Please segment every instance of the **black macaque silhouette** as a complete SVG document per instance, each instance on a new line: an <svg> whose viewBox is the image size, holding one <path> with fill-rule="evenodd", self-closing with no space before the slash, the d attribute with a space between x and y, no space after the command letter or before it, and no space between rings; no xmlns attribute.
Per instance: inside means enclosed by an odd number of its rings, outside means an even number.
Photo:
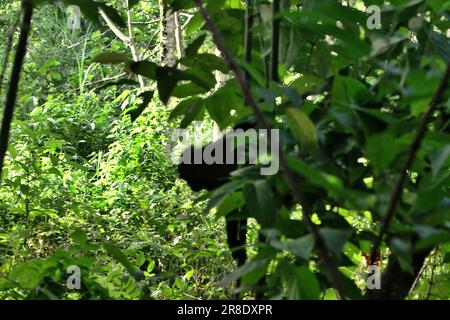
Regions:
<svg viewBox="0 0 450 320"><path fill-rule="evenodd" d="M186 149L183 154L184 159L188 152L187 157L191 160L189 164L183 163L178 165L179 176L186 181L192 190L197 192L202 190L206 190L210 191L218 188L229 181L230 173L239 168L235 160L233 165L226 162L227 156L226 151L230 152L231 148L227 148L232 141L233 137L225 136L211 144L223 144L223 164L207 164L203 162L196 164L194 162L194 155L199 152L203 153L206 146L196 148L192 146ZM237 218L233 217L237 212L232 212L225 218L226 222L227 242L232 254L233 258L236 262L238 268L245 264L247 257L245 246L247 230L247 219ZM241 129L244 131L255 127L253 123L245 122L234 127L233 130ZM236 160L236 153L233 155Z"/></svg>

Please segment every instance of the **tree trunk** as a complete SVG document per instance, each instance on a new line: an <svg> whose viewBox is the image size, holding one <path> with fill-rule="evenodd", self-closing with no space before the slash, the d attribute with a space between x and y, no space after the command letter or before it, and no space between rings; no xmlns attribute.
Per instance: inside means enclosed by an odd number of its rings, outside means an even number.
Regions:
<svg viewBox="0 0 450 320"><path fill-rule="evenodd" d="M160 43L161 49L161 64L167 66L175 66L177 60L184 56L184 49L181 28L178 14L173 12L169 6L165 4L163 0L159 0L160 11L161 31L161 39Z"/></svg>
<svg viewBox="0 0 450 320"><path fill-rule="evenodd" d="M397 259L391 255L386 269L383 273L381 283L381 289L377 290L375 289L367 291L366 298L370 300L402 300L407 297L424 263L425 259L430 253L431 249L427 249L413 254L412 263L413 273L410 273L402 269Z"/></svg>

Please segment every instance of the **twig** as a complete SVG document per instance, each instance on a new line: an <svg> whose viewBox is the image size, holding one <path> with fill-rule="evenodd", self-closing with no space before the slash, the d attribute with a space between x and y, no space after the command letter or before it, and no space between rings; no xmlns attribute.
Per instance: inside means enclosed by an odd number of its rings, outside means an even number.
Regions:
<svg viewBox="0 0 450 320"><path fill-rule="evenodd" d="M33 10L33 6L29 0L22 1L23 17L21 29L13 66L11 73L8 93L5 105L4 113L0 135L0 182L1 184L4 160L7 150L9 138L11 124L13 117L21 71L25 55L26 55L28 38L31 27L31 22Z"/></svg>
<svg viewBox="0 0 450 320"><path fill-rule="evenodd" d="M142 55L142 57L145 57L148 51L151 49L149 48L154 48L154 46L152 47L153 40L155 39L158 34L159 34L160 30L158 29L153 35L143 52ZM145 60L147 58L144 58L144 59Z"/></svg>
<svg viewBox="0 0 450 320"><path fill-rule="evenodd" d="M83 44L88 41L96 39L101 37L107 33L113 31L111 30L107 30L98 35L92 37L84 36L83 39L64 48L54 52L43 54L40 56L54 56L66 51L77 47Z"/></svg>
<svg viewBox="0 0 450 320"><path fill-rule="evenodd" d="M402 168L401 172L391 196L383 220L381 229L372 249L372 252L377 252L390 223L395 215L395 210L402 194L403 186L408 175L408 171L411 167L420 148L421 143L426 133L427 125L443 96L447 88L450 75L450 64L448 64L447 68L442 78L438 88L431 101L430 101L428 109L423 116L407 155L406 160Z"/></svg>
<svg viewBox="0 0 450 320"><path fill-rule="evenodd" d="M428 261L424 263L418 273L409 291L409 295L413 293L413 292L416 288L419 281L426 268L428 264Z"/></svg>
<svg viewBox="0 0 450 320"><path fill-rule="evenodd" d="M132 22L133 25L139 25L144 24L146 25L155 23L159 23L159 19L153 19L155 20L145 21L140 22L142 21L140 21Z"/></svg>
<svg viewBox="0 0 450 320"><path fill-rule="evenodd" d="M100 14L105 21L108 26L114 33L118 38L128 45L129 45L130 41L130 38L123 33L114 23L107 15L103 9L101 7L99 10Z"/></svg>
<svg viewBox="0 0 450 320"><path fill-rule="evenodd" d="M302 207L304 213L303 217L308 228L314 239L315 243L325 267L329 273L331 283L338 293L341 299L345 299L344 292L340 284L338 273L334 262L329 255L324 240L314 224L311 220L312 210L307 201L303 193L297 188L294 174L287 162L281 149L279 157L280 165L284 173L285 178L292 191L294 198ZM228 49L219 31L209 16L206 9L202 5L201 0L194 0L197 7L206 24L207 29L212 33L216 46L221 52L231 71L235 74L236 80L244 96L244 100L252 109L256 119L260 126L270 132L270 126L258 104L251 92L245 80L245 74Z"/></svg>

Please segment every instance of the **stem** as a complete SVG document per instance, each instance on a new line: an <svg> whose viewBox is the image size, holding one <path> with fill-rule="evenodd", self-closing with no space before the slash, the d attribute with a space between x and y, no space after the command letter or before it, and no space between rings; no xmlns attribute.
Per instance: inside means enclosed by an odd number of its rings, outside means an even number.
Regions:
<svg viewBox="0 0 450 320"><path fill-rule="evenodd" d="M416 289L417 285L425 270L427 266L429 261L425 262L424 262L415 279L410 289L408 294L411 295L414 291Z"/></svg>
<svg viewBox="0 0 450 320"><path fill-rule="evenodd" d="M9 138L11 123L12 122L17 95L21 71L24 59L26 54L28 38L31 27L31 23L33 8L32 4L28 0L22 1L22 8L24 13L19 40L16 51L13 68L11 72L9 88L5 105L4 113L0 135L0 181L1 183L4 160L7 150Z"/></svg>
<svg viewBox="0 0 450 320"><path fill-rule="evenodd" d="M438 88L429 104L428 109L423 116L420 124L418 128L414 139L407 154L406 159L389 201L379 235L374 244L372 251L376 253L390 224L395 215L395 212L397 205L401 198L404 184L408 175L408 171L411 167L420 148L421 143L426 133L427 125L443 96L448 86L448 82L450 77L450 64L448 64L447 68L442 78Z"/></svg>
<svg viewBox="0 0 450 320"><path fill-rule="evenodd" d="M280 0L273 0L273 12L272 19L273 17L272 44L272 60L271 75L271 79L276 82L280 82L278 70L279 61L280 39L280 19L277 17L280 11L281 6L280 5Z"/></svg>
<svg viewBox="0 0 450 320"><path fill-rule="evenodd" d="M302 206L304 220L309 230L312 235L321 258L329 274L331 283L338 293L341 299L345 299L344 291L340 285L339 277L337 271L334 261L330 257L326 248L324 240L315 225L311 220L311 216L313 212L305 197L301 191L297 188L294 173L289 166L281 149L280 152L279 161L288 185L292 191L295 201ZM252 94L245 80L245 74L228 49L220 33L203 6L201 0L194 0L200 14L204 18L207 29L212 33L216 46L221 52L231 71L235 74L236 80L244 96L244 100L252 109L256 119L260 126L270 132L270 126L258 104Z"/></svg>

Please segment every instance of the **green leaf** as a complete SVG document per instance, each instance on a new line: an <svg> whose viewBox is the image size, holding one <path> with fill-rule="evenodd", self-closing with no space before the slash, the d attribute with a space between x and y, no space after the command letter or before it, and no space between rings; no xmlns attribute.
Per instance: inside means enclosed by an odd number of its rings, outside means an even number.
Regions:
<svg viewBox="0 0 450 320"><path fill-rule="evenodd" d="M171 8L173 11L177 11L190 9L194 7L195 5L194 1L190 0L164 0L164 3L168 4Z"/></svg>
<svg viewBox="0 0 450 320"><path fill-rule="evenodd" d="M412 247L410 242L399 238L393 238L390 244L390 247L394 256L399 262L402 269L406 271L411 273L413 272L412 263Z"/></svg>
<svg viewBox="0 0 450 320"><path fill-rule="evenodd" d="M192 97L184 100L179 103L171 112L169 116L169 121L172 121L178 117L183 116L186 114L193 104L203 103L202 102L204 101L200 98L196 97Z"/></svg>
<svg viewBox="0 0 450 320"><path fill-rule="evenodd" d="M372 42L372 49L371 56L374 57L385 53L393 47L404 41L406 41L408 38L404 36L396 35L395 36L388 38L384 37L380 37L376 39Z"/></svg>
<svg viewBox="0 0 450 320"><path fill-rule="evenodd" d="M446 263L450 263L450 253L448 252L447 252L444 258L443 262Z"/></svg>
<svg viewBox="0 0 450 320"><path fill-rule="evenodd" d="M207 205L204 212L208 212L213 208L220 206L227 197L242 187L242 182L237 180L233 180L229 182L214 190L211 195Z"/></svg>
<svg viewBox="0 0 450 320"><path fill-rule="evenodd" d="M442 57L446 63L450 63L450 46L449 39L441 34L435 31L431 31L429 36L429 40L433 49L435 53Z"/></svg>
<svg viewBox="0 0 450 320"><path fill-rule="evenodd" d="M218 206L216 214L217 217L223 217L236 210L242 208L245 202L243 196L242 192L236 192L226 195L221 204Z"/></svg>
<svg viewBox="0 0 450 320"><path fill-rule="evenodd" d="M445 147L438 150L432 158L432 173L433 177L436 177L439 172L445 167L445 168L449 168L450 166L450 145Z"/></svg>
<svg viewBox="0 0 450 320"><path fill-rule="evenodd" d="M181 98L186 98L201 94L207 93L208 90L194 83L185 83L187 84L183 84L177 85L177 87L173 90L172 95L172 97Z"/></svg>
<svg viewBox="0 0 450 320"><path fill-rule="evenodd" d="M206 38L206 35L204 34L198 37L186 48L185 53L186 57L189 58L193 57L198 54L197 53L200 48L203 44Z"/></svg>
<svg viewBox="0 0 450 320"><path fill-rule="evenodd" d="M309 92L313 92L318 89L321 88L324 83L325 83L324 80L314 75L306 74L307 75L303 75L292 83L290 87L294 89L301 95L302 95Z"/></svg>
<svg viewBox="0 0 450 320"><path fill-rule="evenodd" d="M190 104L189 105L188 109L185 111L184 116L180 124L180 128L184 129L188 127L193 121L198 120L198 121L202 120L202 119L204 115L205 105L203 101L199 100L197 100L197 101Z"/></svg>
<svg viewBox="0 0 450 320"><path fill-rule="evenodd" d="M205 22L201 15L200 16L199 12L196 12L187 24L185 30L186 36L190 36L194 34L196 32L200 30L203 26Z"/></svg>
<svg viewBox="0 0 450 320"><path fill-rule="evenodd" d="M131 79L124 78L116 81L111 81L107 82L98 88L98 90L102 90L109 87L114 86L128 85L132 85L135 86L140 84L136 81Z"/></svg>
<svg viewBox="0 0 450 320"><path fill-rule="evenodd" d="M159 96L160 100L165 104L168 103L172 93L178 82L181 78L182 72L176 68L172 67L157 67L155 73L156 77Z"/></svg>
<svg viewBox="0 0 450 320"><path fill-rule="evenodd" d="M417 222L431 226L437 226L444 225L445 223L450 221L450 207L443 207L441 208L437 208L421 216L417 219Z"/></svg>
<svg viewBox="0 0 450 320"><path fill-rule="evenodd" d="M110 255L120 263L124 266L128 273L138 282L139 282L144 279L143 278L143 273L130 263L128 259L125 255L118 247L111 243L106 243L103 245L108 254Z"/></svg>
<svg viewBox="0 0 450 320"><path fill-rule="evenodd" d="M120 13L110 6L107 5L103 3L97 3L98 9L103 9L103 10L106 14L117 26L121 28L125 28L126 26L124 20L120 14Z"/></svg>
<svg viewBox="0 0 450 320"><path fill-rule="evenodd" d="M400 150L397 140L390 132L385 132L376 134L369 137L367 143L365 150L368 159L375 170L379 172L387 168L392 162L396 157Z"/></svg>
<svg viewBox="0 0 450 320"><path fill-rule="evenodd" d="M132 8L140 2L140 0L128 0L129 9L130 8Z"/></svg>
<svg viewBox="0 0 450 320"><path fill-rule="evenodd" d="M153 97L154 93L154 91L148 91L141 93L139 96L143 101L138 107L134 109L129 111L128 114L130 114L131 120L133 122L139 117L148 105Z"/></svg>
<svg viewBox="0 0 450 320"><path fill-rule="evenodd" d="M281 267L282 276L287 286L287 291L288 299L293 300L318 300L320 296L320 288L319 283L314 273L310 271L307 267L303 266L299 267L297 266L284 263Z"/></svg>
<svg viewBox="0 0 450 320"><path fill-rule="evenodd" d="M71 235L72 238L74 242L78 244L83 245L87 243L87 236L86 232L85 232L81 230L75 230Z"/></svg>
<svg viewBox="0 0 450 320"><path fill-rule="evenodd" d="M265 180L259 180L252 183L246 185L244 189L244 196L246 204L250 212L250 215L256 218L259 223L265 228L272 226L274 222L275 218L275 209L274 204L275 200L272 188L269 183Z"/></svg>
<svg viewBox="0 0 450 320"><path fill-rule="evenodd" d="M309 260L311 252L314 246L314 241L311 235L306 235L306 236L289 241L281 241L277 239L270 240L270 243L273 247L279 250L285 250L291 252L298 257L307 261Z"/></svg>
<svg viewBox="0 0 450 320"><path fill-rule="evenodd" d="M129 65L131 71L136 74L141 75L147 78L152 80L156 80L156 71L158 67L155 63L148 61L141 61L139 62L131 62Z"/></svg>
<svg viewBox="0 0 450 320"><path fill-rule="evenodd" d="M312 154L314 153L317 147L318 139L315 125L311 120L307 114L294 108L289 108L286 112L287 121L289 128L296 139L299 142L302 149Z"/></svg>
<svg viewBox="0 0 450 320"><path fill-rule="evenodd" d="M208 97L205 101L205 106L209 114L214 121L218 124L220 129L225 129L230 123L231 114L230 114L232 106L230 102L230 96L233 94L227 90L223 87Z"/></svg>
<svg viewBox="0 0 450 320"><path fill-rule="evenodd" d="M269 262L265 259L259 259L247 263L241 267L237 269L228 275L221 281L220 285L222 286L226 286L235 281L251 273L266 270L268 263Z"/></svg>
<svg viewBox="0 0 450 320"><path fill-rule="evenodd" d="M316 186L320 187L330 192L340 194L343 190L343 184L341 180L337 177L329 174L323 171L313 167L303 161L299 157L288 156L288 162L291 168L296 172L307 179L311 183Z"/></svg>
<svg viewBox="0 0 450 320"><path fill-rule="evenodd" d="M342 252L342 249L351 236L353 231L349 230L337 229L321 228L320 233L324 239L326 245L332 252L338 256L340 256Z"/></svg>
<svg viewBox="0 0 450 320"><path fill-rule="evenodd" d="M362 299L362 295L360 290L356 285L354 280L350 278L343 274L344 273L340 270L339 269L338 274L339 282L343 288L344 291L348 299L357 300ZM326 271L323 272L326 273Z"/></svg>

